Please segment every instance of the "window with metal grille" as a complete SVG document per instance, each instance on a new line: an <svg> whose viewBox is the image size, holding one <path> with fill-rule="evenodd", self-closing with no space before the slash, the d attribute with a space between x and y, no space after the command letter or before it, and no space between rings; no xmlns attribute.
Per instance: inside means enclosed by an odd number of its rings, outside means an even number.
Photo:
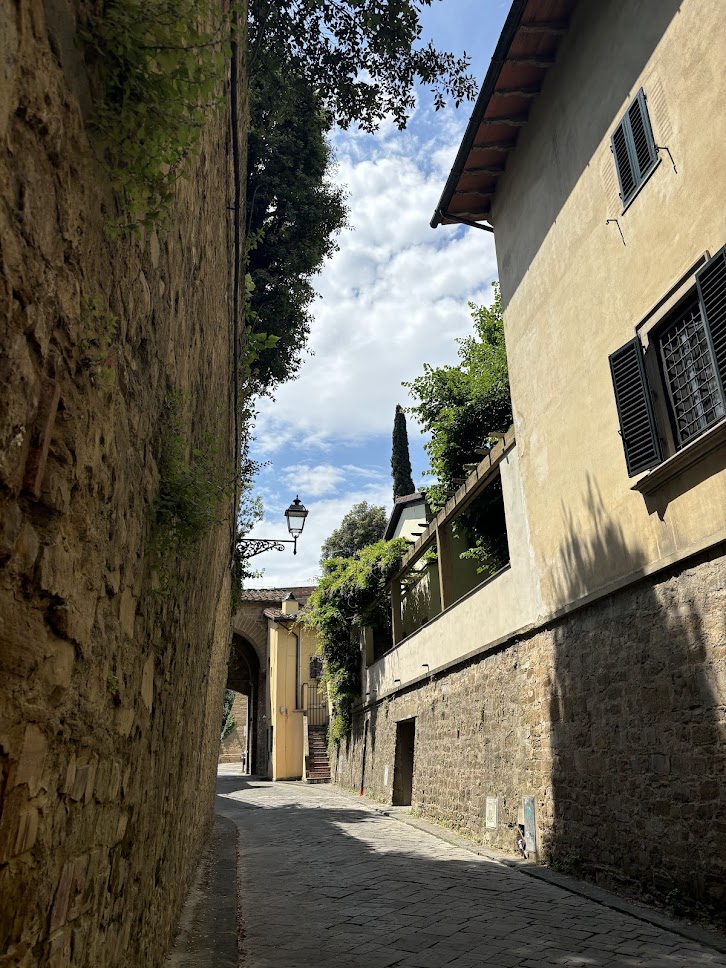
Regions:
<svg viewBox="0 0 726 968"><path fill-rule="evenodd" d="M657 164L658 156L653 136L644 93L641 88L611 137L611 145L620 184L620 196L624 205L628 204L640 186Z"/></svg>
<svg viewBox="0 0 726 968"><path fill-rule="evenodd" d="M694 298L668 323L658 340L666 386L668 393L678 445L682 446L724 416L724 405L706 328L704 324L698 297Z"/></svg>
<svg viewBox="0 0 726 968"><path fill-rule="evenodd" d="M695 286L687 297L653 330L645 357L640 338L636 336L614 352L609 359L621 435L628 473L632 477L653 467L726 417L726 246L696 272ZM647 370L651 379L660 379L662 386L656 387L659 407L655 407Z"/></svg>

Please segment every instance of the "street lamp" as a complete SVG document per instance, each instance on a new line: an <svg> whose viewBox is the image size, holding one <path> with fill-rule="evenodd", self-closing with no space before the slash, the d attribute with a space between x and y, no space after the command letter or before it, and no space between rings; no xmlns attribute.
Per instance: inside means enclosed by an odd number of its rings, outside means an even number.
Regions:
<svg viewBox="0 0 726 968"><path fill-rule="evenodd" d="M238 540L237 549L241 556L246 559L264 552L272 550L284 551L284 544L293 543L293 554L296 554L297 539L303 532L305 521L309 513L300 500L298 495L285 512L285 516L291 539L261 539L243 538Z"/></svg>
<svg viewBox="0 0 726 968"><path fill-rule="evenodd" d="M285 512L285 516L287 521L288 531L293 537L294 546L293 553L296 554L296 543L297 539L303 532L305 521L309 513L300 500L298 495Z"/></svg>

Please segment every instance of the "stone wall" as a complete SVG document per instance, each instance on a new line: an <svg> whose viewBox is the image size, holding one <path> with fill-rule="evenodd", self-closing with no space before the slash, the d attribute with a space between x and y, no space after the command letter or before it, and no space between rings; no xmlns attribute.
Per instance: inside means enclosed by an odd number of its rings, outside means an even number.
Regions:
<svg viewBox="0 0 726 968"><path fill-rule="evenodd" d="M221 741L219 753L219 762L241 764L243 756L247 751L248 703L248 697L239 693L235 693L233 704L231 708L231 714L235 725Z"/></svg>
<svg viewBox="0 0 726 968"><path fill-rule="evenodd" d="M93 157L87 134L88 84L75 45L73 8L62 0L0 0L0 386L0 966L152 967L161 963L209 826L229 639L232 499L220 508L220 523L198 545L170 562L171 588L152 571L147 551L158 481L164 406L175 393L189 401L189 448L209 433L218 444L220 461L233 467L230 211L232 200L228 145L229 105L211 116L189 180L181 184L169 226L132 240L111 241L105 230L117 204ZM118 316L119 325L103 367L85 357L89 299Z"/></svg>
<svg viewBox="0 0 726 968"><path fill-rule="evenodd" d="M416 717L415 756L412 806L416 813L460 831L480 843L514 851L516 824L522 821L522 795L534 795L540 858L620 891L672 900L681 910L709 908L722 917L726 900L726 558L719 552L682 570L644 581L574 613L528 637L507 644L370 709L364 786L366 794L391 803L397 721ZM360 787L365 713L358 710L349 742L341 747L336 781L355 790ZM485 825L486 797L499 799L499 826L493 831Z"/></svg>

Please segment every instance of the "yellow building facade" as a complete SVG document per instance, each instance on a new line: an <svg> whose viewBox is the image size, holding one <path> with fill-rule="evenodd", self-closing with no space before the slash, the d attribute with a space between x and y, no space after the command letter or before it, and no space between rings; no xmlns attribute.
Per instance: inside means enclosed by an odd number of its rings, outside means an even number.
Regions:
<svg viewBox="0 0 726 968"><path fill-rule="evenodd" d="M723 752L726 735L726 171L725 5L694 0L515 0L432 223L494 232L503 304L514 422L443 510L422 530L391 584L393 642L364 669L364 698L355 710L351 737L340 749L336 780L445 823L488 845L512 850L517 830L531 855L632 894L678 897L683 906L721 916L726 908L726 856L720 844L724 799ZM458 516L496 479L501 485L509 560L496 574L475 585L463 580L451 529ZM403 602L411 574L435 547L441 610L416 630L404 621Z"/></svg>
<svg viewBox="0 0 726 968"><path fill-rule="evenodd" d="M232 621L233 636L228 687L245 693L249 698L250 717L248 746L245 759L250 773L274 780L304 780L320 782L329 778L325 737L329 714L327 700L320 682L322 671L317 638L300 620L300 609L313 589L309 587L277 589L247 589L242 592L242 604Z"/></svg>

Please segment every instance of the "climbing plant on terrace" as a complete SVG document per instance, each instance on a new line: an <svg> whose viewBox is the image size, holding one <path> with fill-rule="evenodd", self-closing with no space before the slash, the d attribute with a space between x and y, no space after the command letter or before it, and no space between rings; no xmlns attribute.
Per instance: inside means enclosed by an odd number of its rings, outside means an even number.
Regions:
<svg viewBox="0 0 726 968"><path fill-rule="evenodd" d="M366 547L350 558L334 558L325 562L323 575L308 602L304 614L304 623L317 633L324 665L323 678L334 706L334 711L329 732L329 743L344 738L350 727L352 701L360 695L360 654L358 642L353 630L365 627L388 628L389 612L386 584L399 568L407 549L407 541L401 537L389 541L382 540Z"/></svg>

